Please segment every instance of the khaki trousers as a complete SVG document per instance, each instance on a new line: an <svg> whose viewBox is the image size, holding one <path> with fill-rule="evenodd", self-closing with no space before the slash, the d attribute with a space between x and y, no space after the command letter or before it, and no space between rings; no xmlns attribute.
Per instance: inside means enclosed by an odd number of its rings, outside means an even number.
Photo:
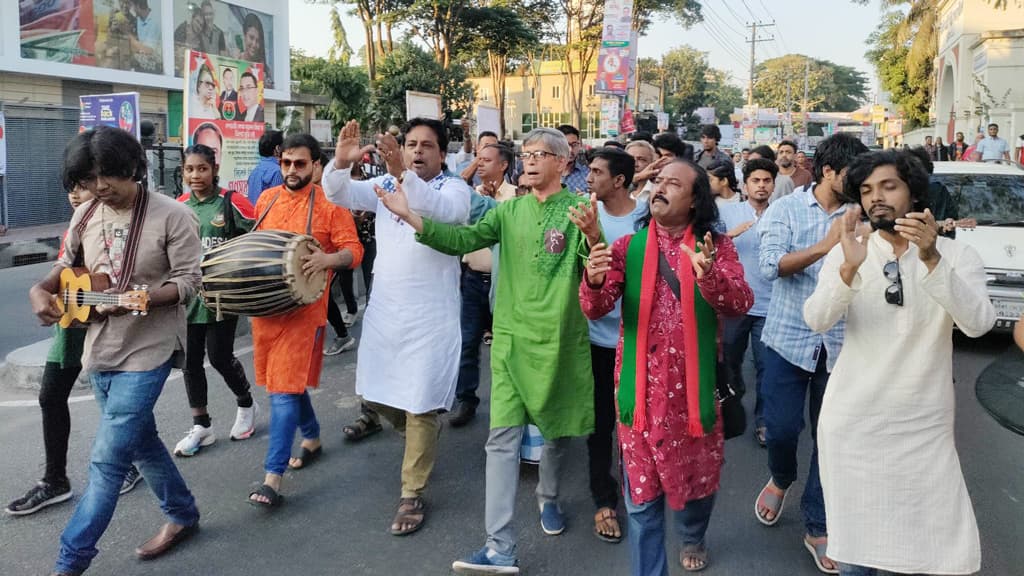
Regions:
<svg viewBox="0 0 1024 576"><path fill-rule="evenodd" d="M420 414L413 414L393 407L371 402L365 402L371 408L390 422L400 433L405 432L405 448L402 467L402 498L420 497L425 489L435 463L441 425L437 411Z"/></svg>

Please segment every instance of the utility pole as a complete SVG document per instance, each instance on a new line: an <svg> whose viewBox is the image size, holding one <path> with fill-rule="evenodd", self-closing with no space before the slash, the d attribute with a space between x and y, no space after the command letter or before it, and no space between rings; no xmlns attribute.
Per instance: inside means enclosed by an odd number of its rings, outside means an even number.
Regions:
<svg viewBox="0 0 1024 576"><path fill-rule="evenodd" d="M804 146L809 146L809 115L807 110L808 102L810 59L805 56L805 67L804 90L802 105L803 126L804 138Z"/></svg>
<svg viewBox="0 0 1024 576"><path fill-rule="evenodd" d="M774 21L770 24L754 22L746 26L751 29L751 35L749 40L745 40L750 44L750 69L748 89L748 97L747 102L748 106L752 106L754 102L753 95L756 60L755 55L756 44L762 42L774 41L774 37L758 37L758 28L775 27Z"/></svg>

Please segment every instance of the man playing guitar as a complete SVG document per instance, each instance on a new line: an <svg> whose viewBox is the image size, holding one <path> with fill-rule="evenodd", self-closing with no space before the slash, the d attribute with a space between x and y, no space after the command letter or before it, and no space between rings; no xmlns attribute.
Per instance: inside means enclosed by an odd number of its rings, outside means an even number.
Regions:
<svg viewBox="0 0 1024 576"><path fill-rule="evenodd" d="M95 306L98 317L88 325L83 354L83 368L87 370L102 414L91 455L88 485L61 537L61 548L55 575L80 575L98 552L96 544L112 518L124 476L134 461L158 498L168 520L154 537L135 550L144 561L159 556L193 534L198 528L199 513L193 497L157 433L153 409L173 364L180 367L186 340L185 303L194 297L200 283L199 258L201 249L196 219L191 210L166 196L147 193L141 184L146 165L142 145L128 133L119 129L100 127L76 135L65 149L62 169L64 180L88 188L96 198L80 206L72 217L64 253L52 271L29 291L33 310L45 326L59 321L62 314L57 302L61 272L72 265L78 253L91 274L104 273L111 278L111 293L125 292L134 285L149 286L147 315L128 315L126 307L103 304Z"/></svg>

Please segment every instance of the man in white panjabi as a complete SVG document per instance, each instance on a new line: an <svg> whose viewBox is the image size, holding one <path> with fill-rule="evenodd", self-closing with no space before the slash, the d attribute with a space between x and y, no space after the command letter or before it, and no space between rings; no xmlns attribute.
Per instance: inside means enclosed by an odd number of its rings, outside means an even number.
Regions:
<svg viewBox="0 0 1024 576"><path fill-rule="evenodd" d="M455 396L461 345L459 278L461 271L459 257L445 255L416 241L414 229L391 213L378 198L376 188L392 191L402 185L411 207L418 213L446 223L463 224L469 219L472 190L463 180L443 175L447 137L441 122L417 117L406 124L402 146L389 134L378 135L377 147L387 166L388 174L368 181L352 181L351 166L375 147L361 147L358 122L349 121L340 133L334 161L325 166L323 181L326 196L331 202L347 208L377 213L375 228L378 254L374 264L374 287L364 318L362 336L357 355L356 389L369 407L389 420L406 438L402 472L402 495L390 532L396 536L407 535L422 527L426 510L422 496L435 462L440 424L438 411L451 409Z"/></svg>
<svg viewBox="0 0 1024 576"><path fill-rule="evenodd" d="M978 529L954 442L955 397L952 376L952 332L954 323L966 336L980 337L995 324L995 311L987 296L984 265L972 247L938 236L933 215L923 205L927 200L928 176L920 162L908 152L884 151L859 156L847 170L845 194L859 199L875 231L866 237L856 237L856 226L861 210L854 207L843 216L845 227L840 243L826 256L814 294L804 303L804 318L813 331L825 331L842 318L846 319L845 339L825 394L818 424L819 468L829 526L829 556L840 563L840 575L869 576L881 571L920 574L971 574L980 570L980 546Z"/></svg>

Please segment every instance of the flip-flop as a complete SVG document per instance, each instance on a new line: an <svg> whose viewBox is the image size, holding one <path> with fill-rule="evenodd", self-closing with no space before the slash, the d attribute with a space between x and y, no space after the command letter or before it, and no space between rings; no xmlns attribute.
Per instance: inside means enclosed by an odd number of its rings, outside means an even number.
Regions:
<svg viewBox="0 0 1024 576"><path fill-rule="evenodd" d="M284 500L284 496L279 493L267 484L262 484L259 488L249 493L248 500L249 504L255 506L270 509L280 506ZM252 498L256 495L263 496L269 502L257 501Z"/></svg>
<svg viewBox="0 0 1024 576"><path fill-rule="evenodd" d="M685 545L680 553L679 561L683 569L688 572L698 572L707 568L708 564L708 551L706 545ZM701 563L696 567L688 567L684 561L688 557L696 560Z"/></svg>
<svg viewBox="0 0 1024 576"><path fill-rule="evenodd" d="M810 552L819 571L826 574L840 574L838 567L831 569L826 568L822 563L822 558L827 557L827 541L814 544L809 541L806 535L803 540L804 547ZM833 564L837 563L833 560L831 560Z"/></svg>
<svg viewBox="0 0 1024 576"><path fill-rule="evenodd" d="M300 464L297 467L289 463L289 467L294 470L304 469L309 467L318 460L323 453L322 446L318 446L314 451L302 446L300 456L293 457L293 459L299 460Z"/></svg>
<svg viewBox="0 0 1024 576"><path fill-rule="evenodd" d="M755 516L757 517L758 521L767 526L773 526L780 520L789 492L787 488L781 497L778 495L768 490L769 485L775 486L770 478L759 494L754 505ZM775 511L775 515L773 519L769 520L762 516L760 509L762 506Z"/></svg>

